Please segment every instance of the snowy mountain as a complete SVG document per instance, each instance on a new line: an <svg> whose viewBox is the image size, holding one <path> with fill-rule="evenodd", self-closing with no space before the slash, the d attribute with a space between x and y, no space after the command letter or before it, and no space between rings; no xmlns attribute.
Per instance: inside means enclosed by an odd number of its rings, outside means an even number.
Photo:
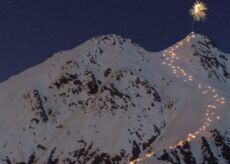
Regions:
<svg viewBox="0 0 230 164"><path fill-rule="evenodd" d="M1 106L0 125L0 163L12 164L17 163L24 164L41 163L54 164L59 163L64 164L103 163L107 164L114 163L150 163L198 164L203 163L221 164L230 163L230 113L229 109L230 91L230 57L219 49L211 40L204 36L192 32L182 40L162 52L149 52L130 40L114 35L109 35L92 38L74 49L57 53L43 63L27 70L0 84L0 102Z"/></svg>

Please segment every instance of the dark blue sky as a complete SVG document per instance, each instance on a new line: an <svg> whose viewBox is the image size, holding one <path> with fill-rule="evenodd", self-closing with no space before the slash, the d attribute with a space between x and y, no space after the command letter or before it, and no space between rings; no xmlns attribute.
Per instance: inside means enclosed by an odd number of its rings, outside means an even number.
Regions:
<svg viewBox="0 0 230 164"><path fill-rule="evenodd" d="M41 62L47 58L55 52L75 47L86 40L97 35L114 33L131 38L146 49L152 51L159 51L169 46L191 32L191 24L192 20L188 11L195 0L0 0L0 52L1 56L0 65L0 81L7 79L11 75L18 73L25 69ZM230 52L230 9L230 0L205 0L209 8L207 22L195 23L195 31L202 34L206 35L214 40L225 52Z"/></svg>

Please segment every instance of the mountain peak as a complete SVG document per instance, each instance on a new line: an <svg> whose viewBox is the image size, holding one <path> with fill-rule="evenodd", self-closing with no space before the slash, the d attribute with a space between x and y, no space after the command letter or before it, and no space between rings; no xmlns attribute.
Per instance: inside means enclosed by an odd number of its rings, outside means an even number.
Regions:
<svg viewBox="0 0 230 164"><path fill-rule="evenodd" d="M122 37L121 35L113 34L109 34L105 35L102 35L94 37L88 40L95 42L96 40L96 43L101 44L111 45L116 46L121 46L125 44L131 44L136 46L139 47L139 45L132 40L133 39Z"/></svg>
<svg viewBox="0 0 230 164"><path fill-rule="evenodd" d="M199 76L204 76L209 77L209 79L225 82L229 81L230 77L230 71L228 66L230 61L229 60L229 56L222 52L212 40L205 36L194 32L192 32L189 34L183 39L167 49L169 51L172 53L179 55L184 64L187 63L188 68L189 67L193 67L192 71Z"/></svg>
<svg viewBox="0 0 230 164"><path fill-rule="evenodd" d="M213 49L211 50L215 49L219 51L222 51L220 47L210 38L209 37L199 33L193 32L189 33L185 38L191 38L193 39L191 43L192 48L193 47L204 46L209 49Z"/></svg>

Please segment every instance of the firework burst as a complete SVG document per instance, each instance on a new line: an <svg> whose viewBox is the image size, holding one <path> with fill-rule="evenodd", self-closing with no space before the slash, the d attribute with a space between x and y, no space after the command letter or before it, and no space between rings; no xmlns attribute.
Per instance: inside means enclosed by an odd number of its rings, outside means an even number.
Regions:
<svg viewBox="0 0 230 164"><path fill-rule="evenodd" d="M204 20L206 17L206 12L208 9L206 4L200 1L196 1L190 11L190 13L194 20L197 21Z"/></svg>

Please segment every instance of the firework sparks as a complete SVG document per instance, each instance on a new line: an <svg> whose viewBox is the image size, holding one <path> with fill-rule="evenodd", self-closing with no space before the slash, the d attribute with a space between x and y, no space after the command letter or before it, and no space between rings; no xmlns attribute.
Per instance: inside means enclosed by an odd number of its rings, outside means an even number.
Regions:
<svg viewBox="0 0 230 164"><path fill-rule="evenodd" d="M197 21L204 20L206 17L206 13L207 9L208 9L206 4L202 2L198 1L196 1L193 6L191 10L190 9L190 13L195 21Z"/></svg>

